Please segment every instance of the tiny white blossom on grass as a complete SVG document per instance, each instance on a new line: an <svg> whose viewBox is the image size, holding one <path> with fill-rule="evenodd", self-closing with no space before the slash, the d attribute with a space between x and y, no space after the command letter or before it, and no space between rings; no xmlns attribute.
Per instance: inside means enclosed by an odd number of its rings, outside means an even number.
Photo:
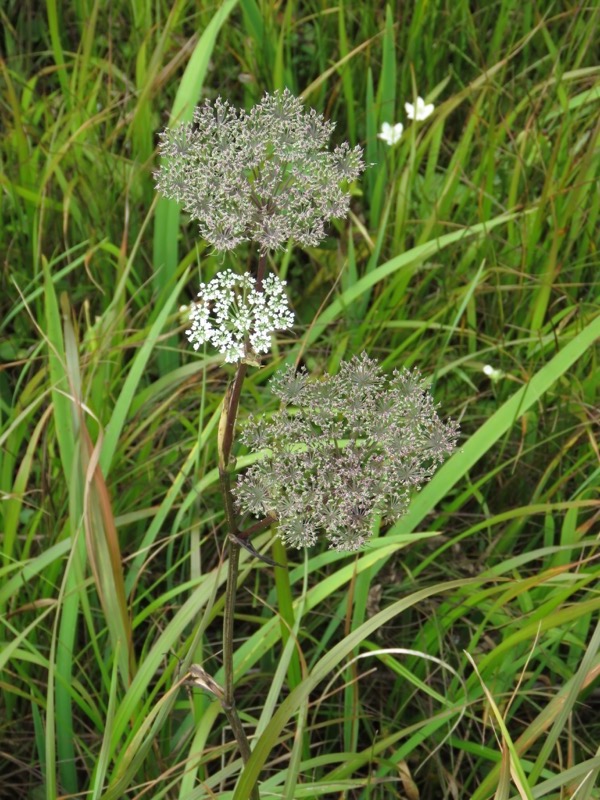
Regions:
<svg viewBox="0 0 600 800"><path fill-rule="evenodd" d="M403 123L397 123L393 125L387 122L382 122L381 131L376 136L386 142L387 146L392 146L398 142L403 134Z"/></svg>
<svg viewBox="0 0 600 800"><path fill-rule="evenodd" d="M434 111L434 104L425 104L424 100L419 96L416 101L417 104L405 103L405 110L410 120L423 121L429 117Z"/></svg>
<svg viewBox="0 0 600 800"><path fill-rule="evenodd" d="M482 369L484 374L489 377L492 382L496 382L501 379L504 375L503 371L492 366L486 363Z"/></svg>
<svg viewBox="0 0 600 800"><path fill-rule="evenodd" d="M204 342L210 342L225 358L226 362L236 362L247 358L251 359L253 354L269 352L272 332L288 328L294 323L294 316L289 307L284 288L286 282L271 274L266 277L261 291L256 290L254 277L247 273L239 275L229 269L218 274L207 284L201 283L197 302L191 305L189 316L192 326L184 333L196 351Z"/></svg>

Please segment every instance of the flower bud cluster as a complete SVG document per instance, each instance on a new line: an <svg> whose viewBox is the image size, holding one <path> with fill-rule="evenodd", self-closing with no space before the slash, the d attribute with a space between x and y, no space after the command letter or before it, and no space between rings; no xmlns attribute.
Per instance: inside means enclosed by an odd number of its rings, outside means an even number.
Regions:
<svg viewBox="0 0 600 800"><path fill-rule="evenodd" d="M454 421L441 422L437 408L417 370L395 370L389 379L383 375L378 364L364 353L342 364L337 375L311 380L304 369L297 372L291 366L271 380L271 390L282 401L282 408L273 415L248 419L242 433L242 442L254 451L265 450L264 457L240 476L234 491L239 511L261 517L271 514L279 520L279 534L285 542L294 547L309 546L322 531L332 547L341 551L358 549L370 534L374 515L380 515L387 524L398 520L406 511L411 492L420 488L455 447L459 427Z"/></svg>
<svg viewBox="0 0 600 800"><path fill-rule="evenodd" d="M360 147L352 148L345 142L331 152L326 149L334 126L313 109L305 111L300 101L287 90L267 94L249 113L235 108L220 98L195 109L192 123L184 123L161 132L159 148L163 161L155 176L158 190L166 197L178 201L199 224L201 235L218 251L231 250L244 241L255 241L263 252L283 247L292 238L303 245L316 246L325 237L325 225L330 219L345 217L350 206L346 185L357 178L365 168Z"/></svg>

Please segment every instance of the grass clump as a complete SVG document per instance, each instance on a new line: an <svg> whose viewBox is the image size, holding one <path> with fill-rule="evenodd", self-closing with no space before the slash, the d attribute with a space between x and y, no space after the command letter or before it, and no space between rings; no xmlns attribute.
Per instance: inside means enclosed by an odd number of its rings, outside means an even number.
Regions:
<svg viewBox="0 0 600 800"><path fill-rule="evenodd" d="M546 797L598 795L598 431L598 118L597 11L592 5L542 9L506 0L474 11L467 2L417 4L412 8L289 3L285 8L228 0L217 9L184 1L174 3L58 6L50 1L41 11L11 3L3 11L2 114L2 303L0 347L1 634L0 797L248 798L256 784L264 797ZM269 363L248 373L240 422L253 406L274 418L280 405L267 389L270 377L287 364L302 364L311 375L342 374L342 365L365 350L386 373L418 367L444 413L462 421L458 448L391 527L373 525L366 548L351 556L318 544L301 555L261 528L252 537L253 550L287 567L272 568L241 547L230 678L252 753L243 765L218 697L205 686L227 684L222 666L226 535L217 446L221 405L229 374L213 351L189 352L180 308L222 269L245 272L255 252L214 254L172 202L155 196L158 132L171 121L191 124L193 107L220 96L248 112L265 94L286 89L336 124L331 146L363 147L369 168L351 190L349 217L332 221L323 240L265 256L268 268L285 281L296 320L293 330L280 332ZM404 107L419 97L436 108L426 120L410 120ZM235 445L231 473L253 468L257 455ZM393 145L378 137L384 123L404 128Z"/></svg>

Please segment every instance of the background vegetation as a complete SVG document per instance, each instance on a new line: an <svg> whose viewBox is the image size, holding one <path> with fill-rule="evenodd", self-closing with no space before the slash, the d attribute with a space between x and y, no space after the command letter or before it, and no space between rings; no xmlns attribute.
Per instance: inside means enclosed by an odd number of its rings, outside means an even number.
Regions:
<svg viewBox="0 0 600 800"><path fill-rule="evenodd" d="M597 56L599 9L595 3L438 0L417 3L227 0L220 5L199 0L29 2L2 3L2 132L0 453L2 555L0 591L0 796L4 798L231 798L243 800L260 772L261 796L284 798L598 798L600 714L598 363L600 260L598 253L600 78ZM215 430L228 370L213 353L197 356L185 344L178 307L193 296L198 281L233 261L212 256L174 205L155 199L156 132L205 97L223 96L248 107L268 91L285 85L337 122L335 138L364 145L370 168L356 188L352 214L319 249L279 253L271 266L286 278L298 323L261 370L253 371L241 413L274 406L265 381L283 361L301 357L312 371L335 371L341 359L365 350L386 368L419 365L446 414L463 418L461 448L414 501L408 516L354 557L319 548L287 553L288 569L275 571L244 552L239 596L236 671L238 708L256 747L244 771L218 703L210 694L182 688L177 656L202 665L219 682L223 571L222 511L216 472ZM409 125L402 109L419 94L436 103L435 114L422 124ZM401 143L389 149L376 135L383 121L407 124ZM280 561L287 555L268 531L255 544Z"/></svg>

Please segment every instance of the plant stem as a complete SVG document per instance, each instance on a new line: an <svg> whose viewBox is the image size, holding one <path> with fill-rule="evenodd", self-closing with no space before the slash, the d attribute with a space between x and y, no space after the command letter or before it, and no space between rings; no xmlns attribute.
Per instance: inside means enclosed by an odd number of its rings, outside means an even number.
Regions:
<svg viewBox="0 0 600 800"><path fill-rule="evenodd" d="M248 761L251 754L249 742L235 706L234 689L233 643L236 593L239 563L240 547L230 535L227 541L228 561L228 570L225 593L225 601L223 623L223 654L224 680L222 706L236 740L244 763ZM246 369L246 364L240 364L233 382L226 393L222 415L223 424L220 428L219 443L219 476L225 510L226 522L229 533L235 536L237 531L229 469L229 462L240 392ZM260 800L258 788L254 787L251 800Z"/></svg>
<svg viewBox="0 0 600 800"><path fill-rule="evenodd" d="M228 388L225 397L220 426L222 425L222 439L219 443L219 468L220 472L225 471L229 477L229 465L241 392L248 367L245 363L239 363L236 374L232 383ZM228 517L227 522L230 527L230 532L235 532L236 526L235 520ZM233 531L231 525L235 526ZM230 489L228 494L231 495Z"/></svg>
<svg viewBox="0 0 600 800"><path fill-rule="evenodd" d="M223 643L224 678L224 695L223 706L225 710L236 707L233 692L234 675L233 670L233 634L236 591L239 563L240 545L228 538L228 568L227 583L224 612ZM249 751L248 743L246 739L245 744ZM244 750L241 743L240 750Z"/></svg>
<svg viewBox="0 0 600 800"><path fill-rule="evenodd" d="M247 370L246 363L240 363L233 380L226 392L219 429L218 451L220 484L224 505L228 535L227 541L228 565L223 623L223 655L224 681L222 706L236 739L244 764L250 757L251 753L249 743L235 706L234 693L234 667L233 663L235 606L240 554L240 546L233 538L239 534L231 489L230 464L236 423L242 389ZM257 291L261 291L266 265L266 254L260 254L255 278ZM260 800L258 789L255 785L252 792L252 800Z"/></svg>

